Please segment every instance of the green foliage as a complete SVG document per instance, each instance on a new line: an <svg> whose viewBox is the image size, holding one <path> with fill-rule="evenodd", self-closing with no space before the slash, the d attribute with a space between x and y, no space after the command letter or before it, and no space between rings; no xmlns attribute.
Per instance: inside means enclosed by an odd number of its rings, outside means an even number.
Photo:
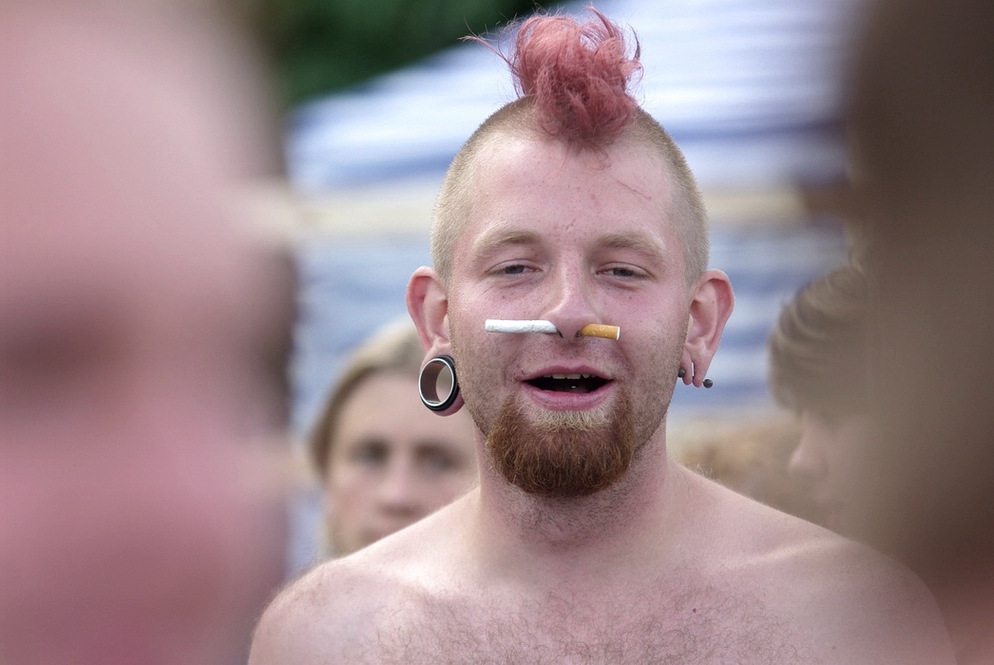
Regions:
<svg viewBox="0 0 994 665"><path fill-rule="evenodd" d="M271 0L259 22L288 105L297 103L310 97L355 85L373 76L416 60L457 42L461 36L486 32L515 18L530 13L538 6L552 4L525 0Z"/></svg>

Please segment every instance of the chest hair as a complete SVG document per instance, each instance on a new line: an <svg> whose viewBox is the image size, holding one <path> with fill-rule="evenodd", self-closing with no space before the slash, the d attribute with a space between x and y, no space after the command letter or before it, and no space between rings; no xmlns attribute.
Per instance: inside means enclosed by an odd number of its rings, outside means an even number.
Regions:
<svg viewBox="0 0 994 665"><path fill-rule="evenodd" d="M786 621L770 612L757 598L730 595L714 587L665 592L649 583L643 590L620 598L599 598L593 602L581 602L564 592L529 601L487 598L442 598L421 594L408 598L384 613L371 638L355 661L373 663L502 663L529 664L552 663L646 663L690 665L700 663L809 663L803 648L796 644Z"/></svg>

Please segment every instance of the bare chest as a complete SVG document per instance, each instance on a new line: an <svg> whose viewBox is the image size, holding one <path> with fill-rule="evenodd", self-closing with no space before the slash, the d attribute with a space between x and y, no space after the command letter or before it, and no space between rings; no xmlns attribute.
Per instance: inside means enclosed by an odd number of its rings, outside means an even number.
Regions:
<svg viewBox="0 0 994 665"><path fill-rule="evenodd" d="M583 602L560 593L531 599L409 597L381 614L381 620L354 659L359 662L450 663L668 663L689 665L700 663L796 663L809 661L786 622L767 609L757 598L731 596L713 589L662 592L651 587L623 598L600 598Z"/></svg>

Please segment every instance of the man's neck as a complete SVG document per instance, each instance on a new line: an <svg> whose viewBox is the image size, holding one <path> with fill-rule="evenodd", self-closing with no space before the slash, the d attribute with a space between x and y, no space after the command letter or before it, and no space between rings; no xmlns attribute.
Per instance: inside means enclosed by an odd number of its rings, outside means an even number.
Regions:
<svg viewBox="0 0 994 665"><path fill-rule="evenodd" d="M613 486L588 496L572 498L550 498L528 494L508 483L491 468L482 468L478 512L479 523L474 540L479 544L482 561L487 565L514 570L529 570L544 578L548 574L562 582L571 575L584 579L636 572L640 561L651 562L657 566L678 537L668 537L684 523L676 506L683 501L674 498L686 489L677 466L667 457L664 437L651 441L637 453L628 472ZM619 561L629 561L629 566L619 566Z"/></svg>

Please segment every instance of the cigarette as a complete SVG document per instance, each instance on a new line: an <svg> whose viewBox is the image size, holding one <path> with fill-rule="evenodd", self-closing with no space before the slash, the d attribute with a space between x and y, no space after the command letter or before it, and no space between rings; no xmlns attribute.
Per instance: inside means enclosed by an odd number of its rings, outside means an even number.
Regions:
<svg viewBox="0 0 994 665"><path fill-rule="evenodd" d="M591 323L586 325L579 330L579 335L597 337L616 340L620 339L620 326Z"/></svg>
<svg viewBox="0 0 994 665"><path fill-rule="evenodd" d="M485 321L485 330L489 332L512 333L531 333L535 332L544 333L559 333L558 329L552 322L545 320L501 320L489 319Z"/></svg>
<svg viewBox="0 0 994 665"><path fill-rule="evenodd" d="M545 320L507 320L487 319L485 323L485 330L489 332L510 333L559 333L558 329L552 322ZM578 336L590 336L616 340L620 339L620 326L591 323L582 327L578 332Z"/></svg>

